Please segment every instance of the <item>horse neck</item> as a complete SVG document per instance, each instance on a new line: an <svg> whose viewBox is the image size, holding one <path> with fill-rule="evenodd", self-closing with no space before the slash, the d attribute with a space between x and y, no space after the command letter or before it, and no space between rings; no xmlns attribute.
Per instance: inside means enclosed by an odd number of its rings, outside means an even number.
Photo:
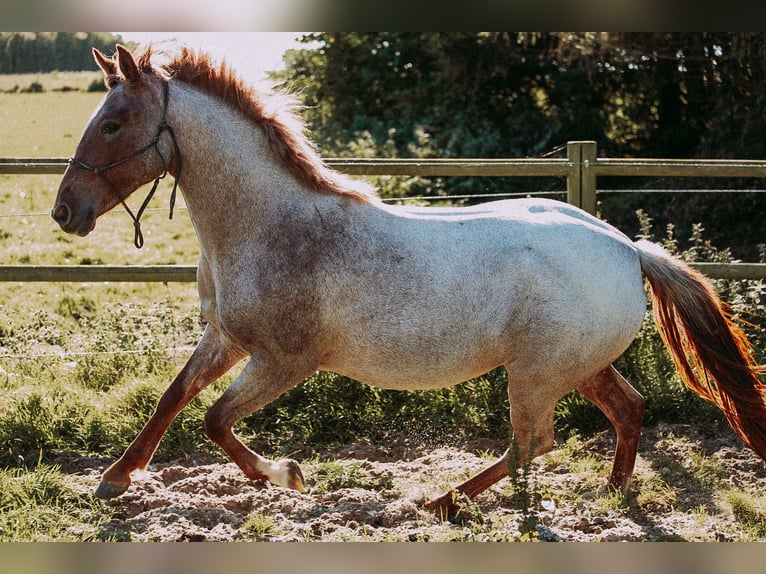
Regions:
<svg viewBox="0 0 766 574"><path fill-rule="evenodd" d="M286 213L310 213L312 201L318 194L305 192L270 149L262 129L217 99L188 86L176 82L171 84L171 104L168 111L168 121L173 127L177 135L182 161L180 186L201 245L207 252L218 249L226 251L247 239Z"/></svg>

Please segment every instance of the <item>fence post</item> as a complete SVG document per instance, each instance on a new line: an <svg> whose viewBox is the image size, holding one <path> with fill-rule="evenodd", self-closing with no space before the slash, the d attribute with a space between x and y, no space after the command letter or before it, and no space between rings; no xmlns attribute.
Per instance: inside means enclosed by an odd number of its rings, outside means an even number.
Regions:
<svg viewBox="0 0 766 574"><path fill-rule="evenodd" d="M597 147L595 141L573 141L567 143L567 159L576 166L567 178L567 202L595 215L597 210L596 191L596 176L594 168L597 157Z"/></svg>

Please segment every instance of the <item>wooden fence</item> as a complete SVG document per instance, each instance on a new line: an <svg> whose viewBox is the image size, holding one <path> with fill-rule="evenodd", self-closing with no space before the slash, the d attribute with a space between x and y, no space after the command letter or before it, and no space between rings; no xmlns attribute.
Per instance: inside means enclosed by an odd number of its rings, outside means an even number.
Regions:
<svg viewBox="0 0 766 574"><path fill-rule="evenodd" d="M424 176L562 177L566 179L566 194L568 202L595 215L597 207L597 178L611 176L634 177L731 177L766 178L766 160L656 159L618 159L597 157L596 141L574 141L567 143L567 158L482 159L327 159L329 166L351 175L362 176L371 175ZM196 280L196 265L148 266L113 266L109 265L51 266L8 265L0 267L0 281L36 281L83 282L107 281L128 282L191 282ZM766 279L766 263L693 263L694 267L713 278L732 279ZM67 166L67 160L62 158L0 159L0 174L62 174Z"/></svg>

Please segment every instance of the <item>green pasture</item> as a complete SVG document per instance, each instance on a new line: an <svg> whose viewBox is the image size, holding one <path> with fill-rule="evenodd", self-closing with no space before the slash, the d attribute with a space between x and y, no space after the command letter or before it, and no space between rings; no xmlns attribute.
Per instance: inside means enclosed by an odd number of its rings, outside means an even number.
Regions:
<svg viewBox="0 0 766 574"><path fill-rule="evenodd" d="M110 539L97 525L105 523L110 510L74 484L55 466L60 457L118 456L141 428L162 392L185 361L201 333L195 284L0 283L0 540ZM310 444L314 453L353 440L381 442L404 434L439 446L477 437L503 438L509 435L506 393L501 370L451 389L410 393L377 390L333 374L319 373L239 425L238 433L263 452L279 455L294 452L296 444ZM170 182L164 182L143 222L146 245L140 252L132 245L133 229L129 216L119 209L101 218L91 236L82 239L62 233L49 216L60 176L0 176L0 264L196 264L199 246L181 201L172 222L166 218ZM102 94L83 91L45 91L41 93L0 93L0 157L66 157L72 154L83 127ZM721 414L681 387L649 319L640 336L618 366L647 399L647 424L662 420L704 421L708 428L726 424ZM157 457L165 459L201 450L219 453L203 434L203 414L231 379L230 375L206 391L180 415L161 444ZM719 282L719 286L750 325L748 329L761 352L765 343L766 288L757 282ZM561 402L556 421L563 436L608 428L603 416L576 394ZM727 254L704 243L700 229L695 243L684 250L686 257L726 260ZM0 78L0 92L29 79ZM671 229L664 242L674 248ZM140 190L130 202L139 203L143 196Z"/></svg>

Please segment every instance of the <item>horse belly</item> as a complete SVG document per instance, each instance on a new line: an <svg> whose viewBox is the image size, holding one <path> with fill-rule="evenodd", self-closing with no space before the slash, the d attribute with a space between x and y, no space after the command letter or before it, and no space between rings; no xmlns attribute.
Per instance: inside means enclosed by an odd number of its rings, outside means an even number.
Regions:
<svg viewBox="0 0 766 574"><path fill-rule="evenodd" d="M353 348L354 356L344 354L321 366L322 370L329 370L379 388L398 390L424 390L452 386L483 374L503 363L494 353L489 352L489 348L468 350L457 346L450 352L439 352L436 348L424 349L398 349L390 345L380 344L374 349Z"/></svg>
<svg viewBox="0 0 766 574"><path fill-rule="evenodd" d="M427 296L399 296L396 307L377 304L370 307L388 310L384 313L372 313L364 319L342 321L344 329L322 367L381 388L394 389L428 389L450 386L480 375L504 363L508 355L508 344L503 339L503 327L508 316L513 315L514 286L478 285L474 282L445 281L440 289L419 291Z"/></svg>
<svg viewBox="0 0 766 574"><path fill-rule="evenodd" d="M556 378L560 379L587 378L605 367L627 348L643 322L646 302L638 255L631 242L615 229L576 210L571 216L572 206L544 203L529 205L529 222L494 218L434 223L420 232L402 233L406 268L389 269L389 274L368 282L355 275L365 294L353 308L345 308L343 324L350 325L328 357L326 368L378 387L400 389L424 389L453 385L503 365L530 379ZM354 323L356 316L369 312L369 319Z"/></svg>

